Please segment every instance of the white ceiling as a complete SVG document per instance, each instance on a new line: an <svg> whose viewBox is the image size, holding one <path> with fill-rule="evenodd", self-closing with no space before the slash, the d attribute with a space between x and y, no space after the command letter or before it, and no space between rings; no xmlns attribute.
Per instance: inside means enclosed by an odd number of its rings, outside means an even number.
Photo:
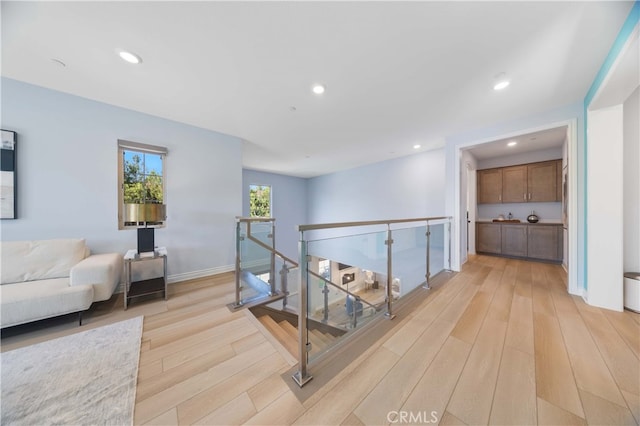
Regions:
<svg viewBox="0 0 640 426"><path fill-rule="evenodd" d="M567 126L558 127L520 135L513 137L498 140L474 146L468 150L476 160L483 160L500 157L511 156L536 151L562 148L564 142L567 136ZM513 141L518 143L514 146L508 146L507 144Z"/></svg>
<svg viewBox="0 0 640 426"><path fill-rule="evenodd" d="M634 2L210 2L2 2L2 75L7 77L240 137L244 140L243 157L244 167L304 177L314 176L414 153L413 144L420 143L423 150L442 147L447 136L582 101ZM143 64L130 65L117 58L115 49L129 49L143 58ZM491 90L495 74L506 72L513 84L503 92ZM316 82L325 83L328 91L320 97L312 94L309 87ZM66 67L53 63L52 58L63 61Z"/></svg>

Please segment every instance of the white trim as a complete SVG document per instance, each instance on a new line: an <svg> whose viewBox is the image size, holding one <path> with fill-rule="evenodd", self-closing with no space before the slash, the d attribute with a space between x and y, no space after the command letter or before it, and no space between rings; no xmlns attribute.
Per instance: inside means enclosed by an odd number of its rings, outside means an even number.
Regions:
<svg viewBox="0 0 640 426"><path fill-rule="evenodd" d="M175 284L181 282L195 279L204 278L224 273L231 272L235 271L235 265L224 265L218 267L195 271L178 274L170 275L167 278L167 284ZM123 293L124 289L124 282L120 282L116 289L115 289L114 293Z"/></svg>

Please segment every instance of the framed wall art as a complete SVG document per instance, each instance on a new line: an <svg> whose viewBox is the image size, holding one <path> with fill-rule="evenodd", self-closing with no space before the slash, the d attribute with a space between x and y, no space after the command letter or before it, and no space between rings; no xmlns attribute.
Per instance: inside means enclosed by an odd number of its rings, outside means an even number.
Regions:
<svg viewBox="0 0 640 426"><path fill-rule="evenodd" d="M0 219L17 219L17 188L16 167L17 163L16 158L16 148L17 136L16 132L5 130L1 130L2 139L0 165Z"/></svg>

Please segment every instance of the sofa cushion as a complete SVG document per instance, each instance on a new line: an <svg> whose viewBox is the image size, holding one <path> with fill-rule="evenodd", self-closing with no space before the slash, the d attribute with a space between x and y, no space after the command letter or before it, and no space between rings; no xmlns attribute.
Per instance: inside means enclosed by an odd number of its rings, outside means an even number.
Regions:
<svg viewBox="0 0 640 426"><path fill-rule="evenodd" d="M69 278L59 278L18 283L0 285L0 300L2 300L2 308L0 314L0 324L2 328L59 315L83 311L89 308L93 301L93 286L89 285L79 286L69 286Z"/></svg>
<svg viewBox="0 0 640 426"><path fill-rule="evenodd" d="M71 268L86 257L87 251L84 239L55 239L53 240L16 241L2 241L0 252L1 265L0 284L14 283L26 281L69 277Z"/></svg>

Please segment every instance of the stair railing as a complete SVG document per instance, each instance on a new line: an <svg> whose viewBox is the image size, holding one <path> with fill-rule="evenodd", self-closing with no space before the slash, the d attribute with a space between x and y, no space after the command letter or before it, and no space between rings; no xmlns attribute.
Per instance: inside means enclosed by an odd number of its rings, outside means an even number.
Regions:
<svg viewBox="0 0 640 426"><path fill-rule="evenodd" d="M397 251L406 245L407 230L414 233L409 235L419 242L410 249L417 250L424 248L423 288L429 289L433 276L431 266L433 261L431 249L434 242L433 226L437 226L438 257L442 262L437 273L446 270L451 270L451 216L359 222L334 223L297 226L300 234L299 247L299 263L300 277L298 331L299 335L298 360L298 370L292 377L301 388L313 378L308 371L308 361L311 344L307 339L307 317L309 313L309 298L310 278L325 281L322 288L324 313L322 322L327 323L329 307L328 284L354 298L356 302L365 303L377 311L381 308L374 305L309 269L309 262L312 257L309 251L311 242L337 240L354 236L373 235L372 240L383 241L386 246L386 266L376 265L378 271L386 270L386 293L385 297L386 311L384 316L390 320L394 318L393 309L394 295L393 291L394 277L394 236L400 240L400 247L395 253L402 261L402 251ZM374 229L371 234L346 233L321 239L310 240L309 235L315 236L318 231L336 230L340 228L356 228L360 233L364 229ZM357 303L351 307L351 325L354 329L358 325L357 318ZM426 229L421 243L416 233L422 228ZM317 257L333 259L326 254L321 256L317 253L311 253ZM367 270L372 268L352 263L347 263ZM420 272L411 270L412 277L419 277ZM377 258L363 260L375 263ZM380 228L385 227L383 238ZM409 286L409 293L416 288ZM341 262L350 262L346 259L340 259ZM413 223L421 223L424 225L410 225ZM339 250L344 257L344 251ZM401 274L403 270L395 273Z"/></svg>
<svg viewBox="0 0 640 426"><path fill-rule="evenodd" d="M323 309L323 313L322 322L326 324L329 320L329 287L326 286L329 285L338 290L346 294L348 298L350 295L357 301L364 304L369 306L376 311L380 311L380 307L372 304L363 299L356 294L349 291L348 289L346 290L337 284L316 273L312 271L308 271L308 274L319 279L323 281L325 286L322 290L324 297L323 303L324 303ZM353 324L354 328L357 323L356 323ZM353 309L353 313L357 310ZM356 322L355 318L353 321Z"/></svg>
<svg viewBox="0 0 640 426"><path fill-rule="evenodd" d="M241 282L242 268L242 257L241 242L245 240L250 240L255 245L264 249L269 253L269 289L268 296L284 295L283 306L286 306L288 293L288 286L287 277L289 270L298 267L298 263L277 250L275 247L275 218L266 218L258 217L248 218L236 217L236 247L235 278L235 292L236 300L233 306L237 308L244 306L244 300L242 296L243 287ZM252 234L252 224L257 223L270 223L270 230L268 235L271 245L265 243ZM280 293L276 289L276 258L283 260L283 266L280 272ZM246 234L242 234L242 223L246 228Z"/></svg>

